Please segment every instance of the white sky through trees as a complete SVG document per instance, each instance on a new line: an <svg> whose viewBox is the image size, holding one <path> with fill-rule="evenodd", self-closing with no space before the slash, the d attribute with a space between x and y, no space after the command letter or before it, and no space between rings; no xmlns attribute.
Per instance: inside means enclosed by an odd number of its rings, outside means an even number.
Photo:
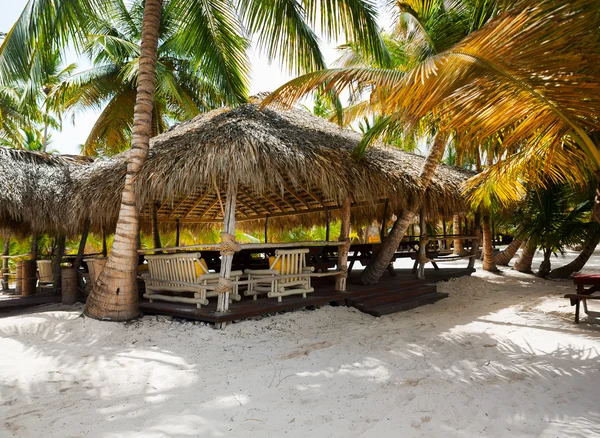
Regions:
<svg viewBox="0 0 600 438"><path fill-rule="evenodd" d="M71 116L65 118L62 132L52 132L50 149L66 154L80 154L80 145L85 142L86 138L99 114L99 111L88 110L75 114L74 124ZM285 73L276 61L270 63L252 49L249 54L252 68L251 77L251 94L267 91L272 91L293 77ZM0 15L0 32L8 32L18 18L26 4L28 0L0 0L2 11ZM338 43L323 44L323 50L329 67L339 56L335 49ZM79 71L89 65L85 59L77 59L76 55L73 53L67 56L66 63L77 63Z"/></svg>

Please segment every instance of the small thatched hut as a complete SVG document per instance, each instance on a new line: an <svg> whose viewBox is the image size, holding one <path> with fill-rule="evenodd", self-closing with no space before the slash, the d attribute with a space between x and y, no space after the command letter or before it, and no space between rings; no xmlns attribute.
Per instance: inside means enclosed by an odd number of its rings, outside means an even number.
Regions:
<svg viewBox="0 0 600 438"><path fill-rule="evenodd" d="M82 169L89 170L93 159L86 157L63 155L57 156L7 148L0 148L0 227L9 228L12 232L23 235L35 232L45 232L55 234L74 234L80 231L81 225L78 217L73 217L73 196L81 187L74 175Z"/></svg>

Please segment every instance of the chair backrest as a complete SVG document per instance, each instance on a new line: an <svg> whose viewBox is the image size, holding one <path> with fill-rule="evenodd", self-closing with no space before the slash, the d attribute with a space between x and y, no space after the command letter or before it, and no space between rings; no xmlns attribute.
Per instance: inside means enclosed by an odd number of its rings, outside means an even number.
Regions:
<svg viewBox="0 0 600 438"><path fill-rule="evenodd" d="M40 283L53 283L53 277L52 260L37 260L37 266L39 273L39 279Z"/></svg>
<svg viewBox="0 0 600 438"><path fill-rule="evenodd" d="M92 283L95 283L99 275L103 269L108 259L105 257L97 257L93 258L86 258L82 260L86 262L88 270L90 277Z"/></svg>
<svg viewBox="0 0 600 438"><path fill-rule="evenodd" d="M176 283L168 283L168 280L189 283L196 283L197 273L197 268L200 264L200 253L194 253L165 254L157 255L148 255L144 257L148 262L148 268L151 279L163 280L160 282L156 282L156 285L168 287L179 287L183 289L184 285Z"/></svg>
<svg viewBox="0 0 600 438"><path fill-rule="evenodd" d="M288 249L290 250L279 249L275 251L275 258L271 264L270 269L275 269L279 271L281 275L287 275L300 274L306 266L306 255L311 251L307 248L302 248L300 249ZM296 281L300 280L302 278L295 278L281 279L281 283Z"/></svg>

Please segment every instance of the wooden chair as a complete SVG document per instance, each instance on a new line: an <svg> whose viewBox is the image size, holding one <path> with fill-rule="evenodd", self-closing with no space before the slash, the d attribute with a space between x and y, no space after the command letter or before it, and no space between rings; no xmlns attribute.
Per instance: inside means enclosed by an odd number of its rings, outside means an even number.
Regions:
<svg viewBox="0 0 600 438"><path fill-rule="evenodd" d="M305 248L303 249L275 250L275 257L270 258L270 269L252 270L249 269L244 271L248 276L248 280L261 280L255 283L251 282L248 286L248 290L244 294L247 296L252 296L255 300L258 294L266 293L268 297L277 297L280 303L283 296L300 294L305 298L306 294L315 291L311 286L310 277L305 275L313 272L315 268L306 266L306 255L310 250ZM278 277L296 275L295 277L283 278Z"/></svg>
<svg viewBox="0 0 600 438"><path fill-rule="evenodd" d="M184 254L172 254L150 255L145 257L148 262L148 269L149 275L144 277L146 291L144 297L151 301L157 300L195 304L199 308L208 304L208 297L217 295L216 293L199 286L218 283L219 273L210 273L200 257L200 253L186 253ZM242 271L232 271L230 279L237 281L242 276ZM237 285L234 285L234 289L231 295L231 299L240 300ZM191 293L194 297L183 296L184 293Z"/></svg>
<svg viewBox="0 0 600 438"><path fill-rule="evenodd" d="M38 276L38 280L41 287L42 284L47 285L53 283L53 269L52 264L53 264L51 260L37 260Z"/></svg>
<svg viewBox="0 0 600 438"><path fill-rule="evenodd" d="M107 257L96 257L94 258L88 258L82 259L87 265L91 283L93 286L96 282L107 261Z"/></svg>

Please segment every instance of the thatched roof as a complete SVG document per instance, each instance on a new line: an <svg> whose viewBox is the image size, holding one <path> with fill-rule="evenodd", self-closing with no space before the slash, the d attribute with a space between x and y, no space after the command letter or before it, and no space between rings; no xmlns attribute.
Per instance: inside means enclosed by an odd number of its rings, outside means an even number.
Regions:
<svg viewBox="0 0 600 438"><path fill-rule="evenodd" d="M228 178L237 180L237 221L250 223L268 217L306 223L322 217L326 208L334 213L343 199L350 195L360 207L360 215L368 220L376 218L384 198L389 200L389 212L393 213L414 203L420 187L419 174L424 158L390 148L371 148L360 162L350 154L360 140L360 134L346 130L302 110L259 109L256 104L246 104L230 110L216 110L175 126L152 140L150 154L138 180L136 189L143 203L142 220L148 222L151 217L151 204L157 204L160 222L174 224L177 219L183 224L213 224L222 221L222 210L219 198L224 201ZM86 166L74 165L57 158L47 159L66 173L55 181L57 186L72 184L67 195L59 189L56 197L70 207L72 229L89 217L93 228L114 227L124 178L127 152L111 159L100 159ZM424 207L430 215L448 215L464 209L460 186L471 174L441 165L427 193ZM46 190L38 196L44 197L44 212L51 210L53 195Z"/></svg>
<svg viewBox="0 0 600 438"><path fill-rule="evenodd" d="M35 231L62 232L71 233L79 226L73 226L73 219L71 215L72 193L77 190L78 183L72 176L77 169L89 168L92 158L66 155L56 156L6 148L0 148L0 225L22 235Z"/></svg>

